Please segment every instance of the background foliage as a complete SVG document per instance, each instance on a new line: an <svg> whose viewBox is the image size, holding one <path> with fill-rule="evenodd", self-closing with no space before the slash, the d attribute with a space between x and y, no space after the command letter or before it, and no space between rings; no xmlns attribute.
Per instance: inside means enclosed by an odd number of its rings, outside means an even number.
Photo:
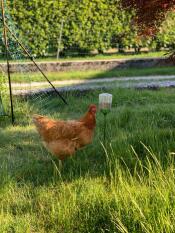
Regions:
<svg viewBox="0 0 175 233"><path fill-rule="evenodd" d="M80 1L76 0L72 1L66 0L49 1L41 0L19 0L8 1L9 11L14 21L19 29L19 35L30 49L35 56L47 56L51 54L56 54L58 47L61 49L61 55L67 55L85 54L95 50L101 53L111 48L118 48L120 52L127 48L134 48L137 53L141 47L148 47L154 49L159 49L164 46L169 48L175 45L174 32L175 14L173 13L169 14L166 21L157 36L152 39L138 39L136 28L133 27L132 17L134 13L121 9L120 0L84 0ZM59 42L61 27L62 24L62 39L60 45Z"/></svg>

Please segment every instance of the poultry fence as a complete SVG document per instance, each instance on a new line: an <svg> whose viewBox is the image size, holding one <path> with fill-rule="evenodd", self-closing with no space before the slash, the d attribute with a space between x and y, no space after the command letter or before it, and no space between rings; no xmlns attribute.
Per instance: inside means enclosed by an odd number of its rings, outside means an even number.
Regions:
<svg viewBox="0 0 175 233"><path fill-rule="evenodd" d="M55 107L55 111L60 112L62 106L68 103L66 99L69 95L60 93L56 87L52 83L42 69L42 63L36 63L30 52L30 48L26 47L24 39L20 35L17 25L13 21L8 11L6 1L2 1L3 3L1 7L0 14L0 38L2 46L1 45L0 57L5 57L6 54L7 63L5 63L4 60L0 62L0 105L2 116L8 115L10 117L13 113L15 117L16 108L18 108L19 102L23 101L28 103L31 110L34 105L35 111L43 114L47 112L50 107L50 99L53 95L56 97L52 103ZM36 80L43 80L39 88L36 82L32 82L33 75L35 75ZM15 72L13 68L14 64L18 64L18 72ZM32 66L22 65L27 62L32 63ZM4 33L4 27L6 31L6 39ZM12 96L10 100L10 88ZM17 116L14 120L18 121ZM9 64L9 73L8 71L8 62ZM4 14L4 23L3 20L3 12ZM12 108L13 107L14 111L12 114ZM28 38L31 40L35 38ZM7 38L7 45L5 42Z"/></svg>

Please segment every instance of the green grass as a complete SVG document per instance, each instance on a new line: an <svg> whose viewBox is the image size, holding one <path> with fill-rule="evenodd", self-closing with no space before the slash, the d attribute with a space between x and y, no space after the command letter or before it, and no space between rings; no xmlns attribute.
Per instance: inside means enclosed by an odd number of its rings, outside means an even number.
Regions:
<svg viewBox="0 0 175 233"><path fill-rule="evenodd" d="M141 68L139 69L137 68L120 69L105 71L98 70L80 71L76 71L58 72L54 72L46 73L48 77L51 81L75 80L82 80L93 79L102 78L123 77L145 76L158 75L174 75L175 73L175 67L155 67L151 68ZM41 74L37 73L24 73L22 74L12 74L12 82L30 82L34 81L37 82L41 81L45 81L45 80Z"/></svg>
<svg viewBox="0 0 175 233"><path fill-rule="evenodd" d="M168 52L166 51L162 51L158 52L147 52L149 53L141 52L140 54L126 53L106 54L93 55L89 56L88 55L83 57L82 56L76 57L68 57L59 59L59 61L63 61L78 60L95 60L112 59L121 59L143 58L161 57L162 57ZM57 59L55 58L45 58L41 59L35 59L38 61L57 61Z"/></svg>
<svg viewBox="0 0 175 233"><path fill-rule="evenodd" d="M175 232L175 165L174 160L175 142L175 89L161 89L157 91L146 90L142 91L129 89L117 89L111 91L114 97L112 111L108 116L108 141L105 153L101 141L103 137L103 117L101 113L97 113L97 125L95 137L93 144L80 151L73 157L66 160L61 168L59 162L44 149L31 121L31 115L35 112L46 114L55 118L76 118L83 114L89 104L98 102L98 92L67 94L69 106L64 106L57 97L42 98L37 102L35 98L28 102L16 100L15 104L16 122L19 124L12 128L8 120L0 122L0 178L0 233L13 232L21 233L25 232L82 233L103 232L146 233Z"/></svg>
<svg viewBox="0 0 175 233"><path fill-rule="evenodd" d="M112 54L108 54L90 55L92 56L88 55L84 56L68 57L57 59L53 57L49 58L36 58L35 60L40 62L45 61L65 61L88 60L93 60L114 59L122 59L142 58L146 58L163 57L166 53L167 55L167 51L162 51L158 52L142 52L138 54L128 53L120 53ZM0 61L2 62L6 62L1 58ZM30 61L28 60L26 60L26 61ZM25 59L24 61L25 63ZM13 62L15 62L14 60Z"/></svg>

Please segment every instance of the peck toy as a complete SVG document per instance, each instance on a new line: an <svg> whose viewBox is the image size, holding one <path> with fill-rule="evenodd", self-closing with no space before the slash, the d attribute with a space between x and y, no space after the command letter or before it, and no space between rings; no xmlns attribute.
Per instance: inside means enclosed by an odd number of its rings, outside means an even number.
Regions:
<svg viewBox="0 0 175 233"><path fill-rule="evenodd" d="M112 105L112 95L107 93L103 93L99 95L99 108L102 113L103 113L104 117L104 127L103 127L104 129L103 142L106 147L106 138L107 122L107 115L110 113Z"/></svg>

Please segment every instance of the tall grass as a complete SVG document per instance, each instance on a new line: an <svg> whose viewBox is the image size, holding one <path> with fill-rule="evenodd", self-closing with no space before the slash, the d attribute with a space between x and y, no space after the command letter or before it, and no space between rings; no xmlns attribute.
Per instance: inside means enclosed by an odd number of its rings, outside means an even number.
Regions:
<svg viewBox="0 0 175 233"><path fill-rule="evenodd" d="M3 107L4 111L8 111L7 110L9 106L9 91L6 77L5 76L3 72L1 75L0 73L0 96L1 100L3 103Z"/></svg>
<svg viewBox="0 0 175 233"><path fill-rule="evenodd" d="M80 151L73 157L66 160L60 168L58 160L53 157L44 149L36 132L31 122L31 115L35 112L43 113L53 117L66 119L78 117L84 112L90 102L97 103L98 92L86 93L78 96L74 94L69 95L69 106L63 106L56 97L48 98L43 107L39 103L21 101L17 100L16 109L18 126L11 127L8 122L1 122L0 135L0 214L0 232L59 232L64 233L83 232L112 232L134 233L147 232L154 233L175 231L175 174L174 151L175 145L174 141L175 135L174 125L175 119L175 96L174 89L167 89L156 91L142 91L117 89L112 91L114 98L113 109L108 118L108 142L106 147L103 146L102 138L103 116L98 112L97 117L97 126L95 139L93 144Z"/></svg>

